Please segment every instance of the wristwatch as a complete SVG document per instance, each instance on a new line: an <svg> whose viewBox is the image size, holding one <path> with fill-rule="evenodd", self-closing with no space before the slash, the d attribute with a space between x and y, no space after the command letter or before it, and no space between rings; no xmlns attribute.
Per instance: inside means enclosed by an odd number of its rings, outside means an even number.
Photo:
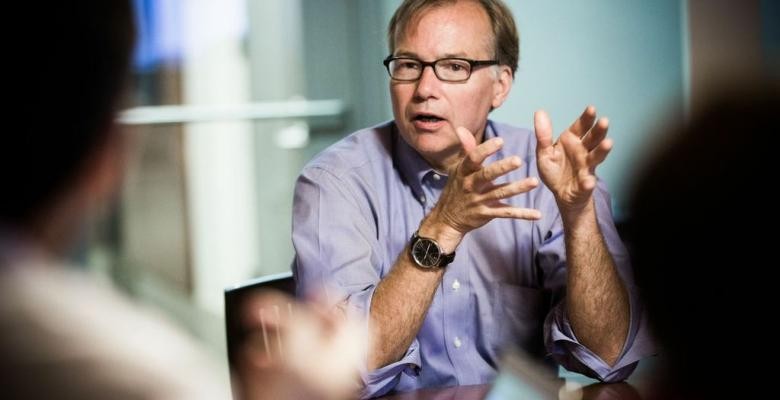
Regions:
<svg viewBox="0 0 780 400"><path fill-rule="evenodd" d="M418 266L425 269L443 268L453 261L455 257L455 252L448 254L444 254L439 244L433 239L425 237L419 236L417 230L411 238L410 245L410 253L411 257Z"/></svg>

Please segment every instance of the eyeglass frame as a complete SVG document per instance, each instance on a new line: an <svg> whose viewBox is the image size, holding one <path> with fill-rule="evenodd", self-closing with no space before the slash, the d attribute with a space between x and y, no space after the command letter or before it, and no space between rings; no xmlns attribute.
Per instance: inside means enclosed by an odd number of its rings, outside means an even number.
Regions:
<svg viewBox="0 0 780 400"><path fill-rule="evenodd" d="M389 55L382 61L391 79L402 82L412 82L417 81L421 78L426 67L430 66L438 80L445 82L460 83L468 81L476 68L483 66L499 65L499 61L495 59L491 60L476 60L458 57L447 57L428 62L423 61L413 57L404 56L400 57ZM443 60L456 60L463 61L469 64L469 74L465 79L459 80L454 80L442 79L437 72L435 65ZM420 72L418 77L414 79L400 79L393 77L389 67L390 62L400 59L405 59L414 61L420 63L421 67Z"/></svg>

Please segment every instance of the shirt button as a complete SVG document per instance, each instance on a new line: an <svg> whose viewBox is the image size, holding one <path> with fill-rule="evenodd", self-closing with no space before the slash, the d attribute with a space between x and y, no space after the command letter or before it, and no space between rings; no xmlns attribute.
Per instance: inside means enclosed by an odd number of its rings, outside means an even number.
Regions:
<svg viewBox="0 0 780 400"><path fill-rule="evenodd" d="M420 198L420 202L423 203L427 202L426 201L426 200L425 196L421 196Z"/></svg>
<svg viewBox="0 0 780 400"><path fill-rule="evenodd" d="M438 174L434 173L432 176L435 181L439 181L441 178L442 177Z"/></svg>
<svg viewBox="0 0 780 400"><path fill-rule="evenodd" d="M452 288L455 292L456 291L460 288L461 285L460 282L456 279L455 279L452 284Z"/></svg>
<svg viewBox="0 0 780 400"><path fill-rule="evenodd" d="M455 337L453 341L453 343L456 348L460 348L462 345L462 343L459 337Z"/></svg>

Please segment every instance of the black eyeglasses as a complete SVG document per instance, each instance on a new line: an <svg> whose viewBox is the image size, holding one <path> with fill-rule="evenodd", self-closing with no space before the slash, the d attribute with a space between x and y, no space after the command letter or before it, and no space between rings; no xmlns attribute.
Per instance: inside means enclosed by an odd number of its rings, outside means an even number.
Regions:
<svg viewBox="0 0 780 400"><path fill-rule="evenodd" d="M481 66L498 65L498 60L474 60L462 58L444 58L429 62L425 62L414 58L406 57L394 57L390 55L383 62L391 78L398 81L415 81L421 78L424 67L431 66L438 79L448 82L463 82L469 79L473 70Z"/></svg>

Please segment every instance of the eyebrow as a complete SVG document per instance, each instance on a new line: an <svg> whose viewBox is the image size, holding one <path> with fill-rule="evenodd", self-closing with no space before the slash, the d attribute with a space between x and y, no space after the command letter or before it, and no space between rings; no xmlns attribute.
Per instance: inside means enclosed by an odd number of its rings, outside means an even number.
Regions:
<svg viewBox="0 0 780 400"><path fill-rule="evenodd" d="M397 57L406 57L410 58L421 59L417 53L405 51L399 51L392 56ZM442 56L436 59L451 58L468 58L465 53L459 52L461 53L447 53Z"/></svg>

